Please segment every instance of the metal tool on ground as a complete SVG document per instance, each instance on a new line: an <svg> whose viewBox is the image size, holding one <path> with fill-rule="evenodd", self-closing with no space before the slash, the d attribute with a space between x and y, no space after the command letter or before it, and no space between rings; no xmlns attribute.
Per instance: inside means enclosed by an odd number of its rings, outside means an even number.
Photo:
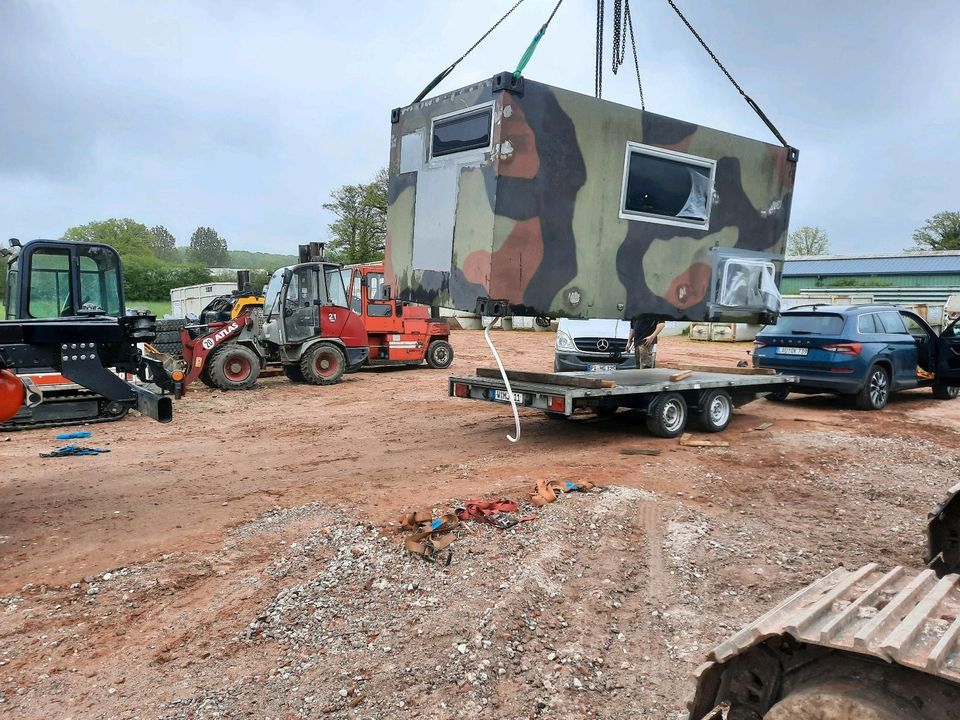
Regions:
<svg viewBox="0 0 960 720"><path fill-rule="evenodd" d="M7 265L6 316L0 323L0 419L4 431L81 422L100 422L121 418L132 408L162 423L172 420L171 398L131 379L144 376L153 364L140 353L138 345L155 339L155 316L148 314L128 313L124 301L122 265L118 253L108 245L57 240L36 240L24 243L12 239L8 247L0 248Z"/></svg>

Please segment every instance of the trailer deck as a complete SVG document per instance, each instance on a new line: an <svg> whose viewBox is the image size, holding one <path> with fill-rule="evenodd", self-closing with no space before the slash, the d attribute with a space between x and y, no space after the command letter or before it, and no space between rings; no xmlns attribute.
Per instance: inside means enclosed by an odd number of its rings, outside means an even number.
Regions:
<svg viewBox="0 0 960 720"><path fill-rule="evenodd" d="M612 414L622 407L646 412L648 426L653 434L663 437L676 437L685 430L689 416L696 417L702 430L720 432L729 424L732 409L769 394L783 392L795 381L794 377L732 367L729 371L681 370L675 368L655 368L592 372L534 373L506 371L517 407L569 417L579 413ZM449 378L449 396L509 404L511 397L498 370L479 369L476 376L455 376Z"/></svg>

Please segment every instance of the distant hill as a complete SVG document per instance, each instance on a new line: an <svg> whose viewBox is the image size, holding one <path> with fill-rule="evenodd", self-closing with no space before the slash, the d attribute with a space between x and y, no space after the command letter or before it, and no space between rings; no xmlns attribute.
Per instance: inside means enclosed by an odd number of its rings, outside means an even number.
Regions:
<svg viewBox="0 0 960 720"><path fill-rule="evenodd" d="M254 270L262 270L273 271L280 267L298 263L298 256L292 255L236 250L229 250L228 255L228 261L226 266L232 268L242 268ZM185 260L188 248L181 246L176 248L181 258Z"/></svg>
<svg viewBox="0 0 960 720"><path fill-rule="evenodd" d="M239 250L228 251L230 267L267 270L272 271L280 267L298 263L298 256L294 255L244 251Z"/></svg>

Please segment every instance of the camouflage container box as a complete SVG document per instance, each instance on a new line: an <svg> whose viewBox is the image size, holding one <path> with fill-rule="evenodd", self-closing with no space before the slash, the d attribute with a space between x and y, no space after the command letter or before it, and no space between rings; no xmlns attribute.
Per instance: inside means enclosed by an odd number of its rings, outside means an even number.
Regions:
<svg viewBox="0 0 960 720"><path fill-rule="evenodd" d="M386 277L400 299L492 315L502 314L581 318L627 317L647 312L671 319L759 322L780 310L777 282L782 265L798 151L760 142L504 74L392 112Z"/></svg>

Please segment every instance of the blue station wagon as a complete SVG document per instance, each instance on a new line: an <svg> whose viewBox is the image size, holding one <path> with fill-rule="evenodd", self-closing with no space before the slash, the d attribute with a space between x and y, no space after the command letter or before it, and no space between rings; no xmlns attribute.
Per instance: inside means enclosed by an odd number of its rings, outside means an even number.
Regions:
<svg viewBox="0 0 960 720"><path fill-rule="evenodd" d="M960 328L955 320L939 335L918 315L905 309L884 305L835 306L829 305L797 306L784 312L775 325L767 325L755 339L754 365L798 377L797 383L770 399L783 400L788 392L811 393L831 393L853 396L858 408L878 411L886 405L891 392L918 387L931 387L936 398L955 399L960 391Z"/></svg>

